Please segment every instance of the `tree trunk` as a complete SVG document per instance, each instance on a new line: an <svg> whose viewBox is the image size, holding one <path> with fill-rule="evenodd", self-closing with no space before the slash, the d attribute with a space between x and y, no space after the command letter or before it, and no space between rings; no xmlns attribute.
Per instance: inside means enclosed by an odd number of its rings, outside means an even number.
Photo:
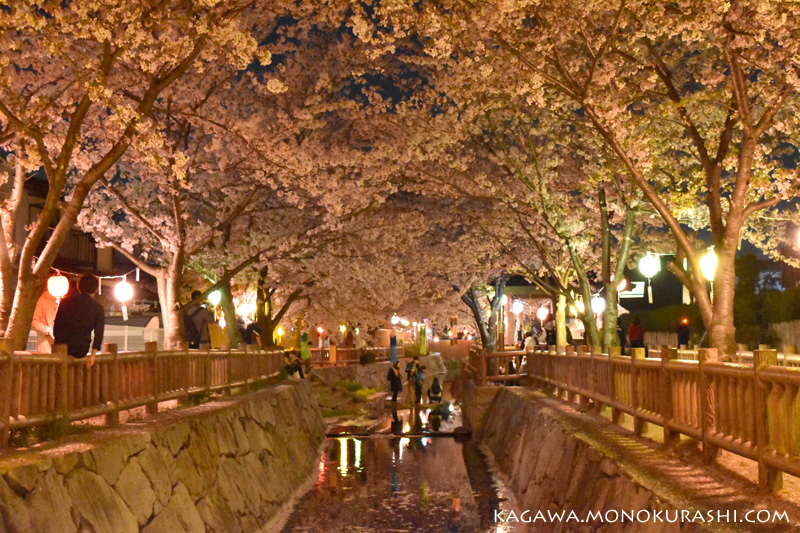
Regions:
<svg viewBox="0 0 800 533"><path fill-rule="evenodd" d="M558 294L555 317L556 335L556 346L565 346L568 344L567 339L566 310L566 295L562 294Z"/></svg>
<svg viewBox="0 0 800 533"><path fill-rule="evenodd" d="M736 353L737 347L735 335L734 316L735 270L735 247L732 252L724 248L718 249L718 262L713 284L713 316L710 326L708 326L709 346L717 349L718 353L731 356Z"/></svg>
<svg viewBox="0 0 800 533"><path fill-rule="evenodd" d="M617 334L617 326L619 309L617 299L617 281L615 280L605 285L606 303L603 315L603 324L602 347L604 353L608 353L610 347L620 345L619 338Z"/></svg>
<svg viewBox="0 0 800 533"><path fill-rule="evenodd" d="M10 339L15 350L25 350L37 301L45 287L47 278L28 273L24 273L17 282L11 313L5 337Z"/></svg>
<svg viewBox="0 0 800 533"><path fill-rule="evenodd" d="M236 348L244 341L239 331L236 317L235 308L233 303L232 290L229 280L220 287L221 299L220 305L225 319L229 342L231 347Z"/></svg>
<svg viewBox="0 0 800 533"><path fill-rule="evenodd" d="M181 277L172 265L166 269L162 269L156 277L162 316L162 324L164 332L164 349L178 349L182 343L186 347L186 334L184 328L184 317L185 309L182 309L180 298L180 283Z"/></svg>

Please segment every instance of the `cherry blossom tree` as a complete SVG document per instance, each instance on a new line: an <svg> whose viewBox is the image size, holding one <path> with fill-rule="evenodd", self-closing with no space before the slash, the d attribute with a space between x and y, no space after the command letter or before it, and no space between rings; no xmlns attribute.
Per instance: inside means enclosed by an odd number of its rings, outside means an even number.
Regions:
<svg viewBox="0 0 800 533"><path fill-rule="evenodd" d="M11 196L2 206L3 241L0 245L0 327L16 346L24 344L36 302L50 273L50 268L93 187L110 172L132 144L143 151L161 145L161 137L151 121L154 111L172 98L197 98L198 77L213 78L218 71L231 72L245 67L257 59L266 64L270 59L266 49L259 49L258 42L272 31L280 15L300 10L294 3L262 5L249 1L228 0L211 3L164 2L152 5L127 2L86 3L82 2L32 4L14 1L4 6L0 30L0 142L14 171ZM13 231L25 179L41 167L49 186L44 206L19 247L13 241ZM185 86L179 82L191 78Z"/></svg>
<svg viewBox="0 0 800 533"><path fill-rule="evenodd" d="M783 156L785 146L797 146L798 52L792 21L798 17L796 5L743 1L713 5L692 0L673 2L566 3L555 1L507 4L442 2L402 7L380 4L359 13L358 34L378 52L401 46L408 59L428 71L443 94L459 103L462 121L477 124L488 108L514 107L549 110L585 124L624 166L624 178L638 187L669 228L678 249L677 259L669 267L696 296L712 346L730 354L735 348L733 319L734 257L741 237L754 215L793 197L796 181L793 161ZM695 205L702 206L718 259L712 301L699 265L704 251L691 237ZM690 268L681 267L685 257Z"/></svg>

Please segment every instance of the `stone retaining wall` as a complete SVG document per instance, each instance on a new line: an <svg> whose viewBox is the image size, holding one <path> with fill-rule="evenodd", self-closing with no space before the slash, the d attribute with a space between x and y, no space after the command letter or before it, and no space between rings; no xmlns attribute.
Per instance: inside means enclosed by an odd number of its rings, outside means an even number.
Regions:
<svg viewBox="0 0 800 533"><path fill-rule="evenodd" d="M315 368L314 372L324 382L329 385L334 385L341 381L348 381L358 383L363 387L381 390L388 390L387 374L390 366L390 362L379 362L365 365L360 364L344 366ZM437 355L420 357L420 363L426 367L424 374L424 389L427 390L434 376L438 376L441 382L446 371L442 358ZM400 369L405 380L404 370L409 359L400 359Z"/></svg>
<svg viewBox="0 0 800 533"><path fill-rule="evenodd" d="M0 458L0 532L135 532L268 531L270 521L305 482L317 462L325 428L318 407L309 401L310 387L304 382L293 382L238 398L158 414L155 420L99 430L42 446L35 452L12 452Z"/></svg>
<svg viewBox="0 0 800 533"><path fill-rule="evenodd" d="M525 510L530 510L529 518L533 518L538 509L543 512L574 511L579 518L587 517L587 511L626 510L667 510L674 515L676 508L661 499L653 488L636 477L620 458L606 454L601 447L591 443L585 434L565 424L563 416L555 409L548 407L548 401L528 391L516 388L497 387L498 392L486 416L482 434L482 443L493 456L493 462L515 496L518 516ZM696 530L697 526L690 524L660 523L595 523L588 527L564 524L539 523L518 524L521 531L607 531L611 532L646 531L650 532Z"/></svg>

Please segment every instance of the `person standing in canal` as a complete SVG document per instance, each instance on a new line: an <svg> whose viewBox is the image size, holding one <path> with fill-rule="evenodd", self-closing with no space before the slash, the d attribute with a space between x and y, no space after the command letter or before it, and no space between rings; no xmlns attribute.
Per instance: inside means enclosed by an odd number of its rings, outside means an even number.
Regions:
<svg viewBox="0 0 800 533"><path fill-rule="evenodd" d="M395 362L390 368L387 377L389 381L390 385L390 389L392 392L392 402L396 404L398 393L402 392L402 381L399 363Z"/></svg>
<svg viewBox="0 0 800 533"><path fill-rule="evenodd" d="M417 361L413 374L414 381L415 391L416 404L421 404L424 375L425 366L420 365Z"/></svg>

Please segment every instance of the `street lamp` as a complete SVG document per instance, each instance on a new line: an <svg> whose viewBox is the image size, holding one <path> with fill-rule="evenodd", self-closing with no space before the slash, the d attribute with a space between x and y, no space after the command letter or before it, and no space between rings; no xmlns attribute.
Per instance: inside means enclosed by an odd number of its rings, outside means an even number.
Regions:
<svg viewBox="0 0 800 533"><path fill-rule="evenodd" d="M214 317L216 321L216 309L221 300L221 292L218 290L211 292L208 296L208 300L214 307Z"/></svg>
<svg viewBox="0 0 800 533"><path fill-rule="evenodd" d="M648 290L648 303L653 304L652 287L649 280L660 271L660 261L657 256L650 253L647 253L639 262L639 271L647 278Z"/></svg>
<svg viewBox="0 0 800 533"><path fill-rule="evenodd" d="M599 296L597 296L591 299L591 306L593 313L598 314L596 315L602 314L605 309L606 305L605 299Z"/></svg>
<svg viewBox="0 0 800 533"><path fill-rule="evenodd" d="M713 305L714 298L713 289L713 284L717 263L717 258L714 252L714 247L711 246L707 254L701 258L700 263L701 271L703 275L711 284L710 299Z"/></svg>
<svg viewBox="0 0 800 533"><path fill-rule="evenodd" d="M524 305L521 300L515 300L512 305L512 312L516 315L520 315L524 309Z"/></svg>

